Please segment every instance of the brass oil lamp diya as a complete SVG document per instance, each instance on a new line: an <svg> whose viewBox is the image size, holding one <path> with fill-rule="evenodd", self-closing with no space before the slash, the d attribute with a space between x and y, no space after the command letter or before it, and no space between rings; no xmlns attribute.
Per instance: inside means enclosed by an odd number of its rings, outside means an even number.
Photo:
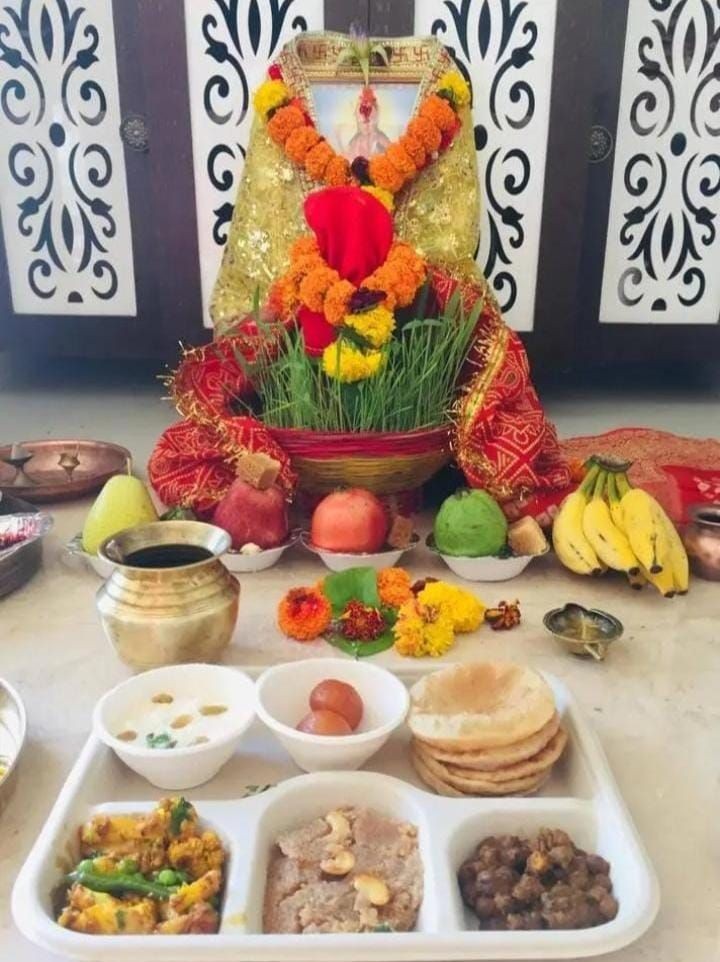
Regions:
<svg viewBox="0 0 720 962"><path fill-rule="evenodd" d="M588 609L578 604L568 603L564 607L554 609L546 613L543 619L543 624L557 642L571 654L600 661L604 660L611 644L622 636L624 629L620 620L608 613L595 609Z"/></svg>

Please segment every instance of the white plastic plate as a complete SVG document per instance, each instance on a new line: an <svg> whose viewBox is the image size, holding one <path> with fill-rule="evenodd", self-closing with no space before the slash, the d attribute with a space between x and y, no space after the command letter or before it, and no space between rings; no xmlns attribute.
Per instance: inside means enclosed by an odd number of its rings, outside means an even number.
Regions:
<svg viewBox="0 0 720 962"><path fill-rule="evenodd" d="M96 811L137 812L150 809L162 793L128 770L97 738L89 738L15 884L11 906L17 926L29 940L62 956L104 962L151 959L155 962L276 962L320 962L390 960L574 959L616 951L639 937L652 923L660 901L655 875L618 791L601 748L564 685L550 676L558 707L570 736L568 749L537 797L493 799L456 799L439 797L422 788L410 766L407 729L396 733L363 771L301 775L271 734L256 722L233 758L214 780L188 793L204 823L220 832L229 852L221 931L213 936L99 936L78 934L58 926L51 912L51 889L78 858L77 828ZM364 804L418 825L426 892L415 932L329 935L263 935L260 929L268 853L278 832L340 806ZM602 855L611 863L613 886L621 908L613 921L591 929L570 931L480 932L473 916L463 905L456 880L457 868L484 836L500 833L531 834L543 827L565 829L579 846ZM275 788L243 798L249 787L274 784Z"/></svg>

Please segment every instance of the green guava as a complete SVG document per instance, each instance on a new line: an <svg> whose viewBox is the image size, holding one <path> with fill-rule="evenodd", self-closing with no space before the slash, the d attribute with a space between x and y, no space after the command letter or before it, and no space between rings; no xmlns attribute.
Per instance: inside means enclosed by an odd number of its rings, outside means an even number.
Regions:
<svg viewBox="0 0 720 962"><path fill-rule="evenodd" d="M508 526L506 518L498 504L486 491L477 489L461 489L446 499L441 506L434 523L434 535L436 546L441 553L455 556L476 557L497 555L506 543Z"/></svg>

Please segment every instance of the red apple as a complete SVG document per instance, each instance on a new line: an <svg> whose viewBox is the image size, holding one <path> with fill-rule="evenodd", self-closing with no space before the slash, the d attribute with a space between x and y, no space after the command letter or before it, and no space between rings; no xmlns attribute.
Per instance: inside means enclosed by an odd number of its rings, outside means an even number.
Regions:
<svg viewBox="0 0 720 962"><path fill-rule="evenodd" d="M377 497L367 490L356 488L330 493L317 506L313 514L311 524L311 541L317 547L332 551L346 553L373 553L379 551L385 543L389 524L385 509Z"/></svg>
<svg viewBox="0 0 720 962"><path fill-rule="evenodd" d="M254 543L263 549L275 547L287 539L289 528L287 504L284 493L278 486L273 485L264 490L259 490L238 477L233 483L224 497L216 507L213 517L213 523L224 529L231 535L233 548L238 549L248 543Z"/></svg>

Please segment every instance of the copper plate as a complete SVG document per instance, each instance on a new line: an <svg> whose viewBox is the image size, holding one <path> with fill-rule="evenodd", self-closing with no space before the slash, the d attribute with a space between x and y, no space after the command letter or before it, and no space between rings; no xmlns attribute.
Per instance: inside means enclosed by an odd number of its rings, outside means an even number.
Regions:
<svg viewBox="0 0 720 962"><path fill-rule="evenodd" d="M126 472L132 468L131 453L124 447L106 442L74 439L54 440L23 441L21 445L35 455L25 466L25 473L35 484L14 486L15 469L0 460L0 491L7 495L24 499L33 503L56 502L74 499L95 492L113 475ZM79 462L70 479L58 462L63 453L76 454ZM0 447L0 459L10 456L11 445Z"/></svg>

